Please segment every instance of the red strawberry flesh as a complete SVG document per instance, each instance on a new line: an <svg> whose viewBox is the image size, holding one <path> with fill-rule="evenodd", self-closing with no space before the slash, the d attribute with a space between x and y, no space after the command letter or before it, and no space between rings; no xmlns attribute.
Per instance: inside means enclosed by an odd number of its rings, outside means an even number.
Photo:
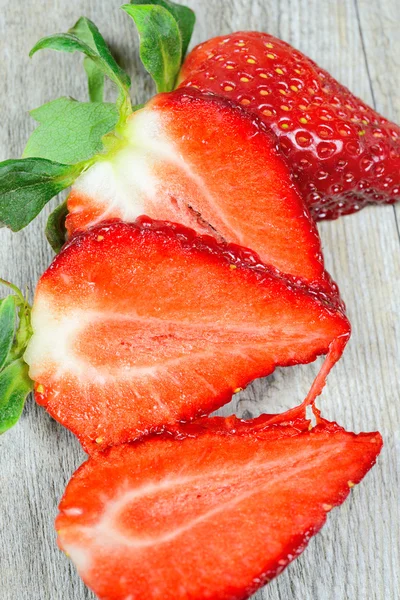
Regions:
<svg viewBox="0 0 400 600"><path fill-rule="evenodd" d="M205 419L195 425L181 427L178 432L148 438L141 442L116 447L89 459L73 476L62 499L56 525L60 547L71 557L85 583L103 600L189 600L243 600L278 574L304 550L309 540L323 525L330 510L344 501L353 485L359 482L373 465L383 443L379 433L359 434L348 433L335 424L322 421L310 432L306 420L298 420L296 426L283 423L268 426L268 418L263 417L250 423L243 423L235 419Z"/></svg>
<svg viewBox="0 0 400 600"><path fill-rule="evenodd" d="M97 163L77 180L68 201L67 227L70 233L113 218L131 222L141 215L180 223L204 234L249 248L259 254L261 261L319 288L337 293L324 269L321 246L317 230L291 177L289 168L276 149L274 139L260 121L224 99L202 95L194 90L180 90L175 92L156 96L146 107L132 115L124 133L125 145L114 155Z"/></svg>
<svg viewBox="0 0 400 600"><path fill-rule="evenodd" d="M377 113L306 56L288 44L266 33L254 32L239 32L228 35L216 37L196 47L187 57L181 72L181 87L193 86L202 91L226 97L262 119L275 135L280 150L286 157L315 220L330 219L359 210L370 203L392 203L400 199L400 128Z"/></svg>
<svg viewBox="0 0 400 600"><path fill-rule="evenodd" d="M340 357L350 333L350 326L342 311L325 296L287 281L265 266L258 264L258 257L247 250L217 243L212 237L202 237L178 225L143 219L134 225L117 222L94 228L74 238L55 259L38 283L32 314L33 335L26 353L31 378L36 382L36 398L57 420L77 434L87 448L96 440L99 446L124 442L161 429L179 420L189 420L212 411L229 401L234 391L258 377L270 374L276 367L310 362L332 348L327 369Z"/></svg>

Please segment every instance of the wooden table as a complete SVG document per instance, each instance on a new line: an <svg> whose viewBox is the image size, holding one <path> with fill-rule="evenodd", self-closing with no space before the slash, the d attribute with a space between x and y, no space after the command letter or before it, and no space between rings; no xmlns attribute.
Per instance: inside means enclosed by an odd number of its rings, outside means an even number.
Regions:
<svg viewBox="0 0 400 600"><path fill-rule="evenodd" d="M399 207L369 208L356 215L320 225L328 269L340 285L354 333L343 358L330 377L322 398L323 414L356 431L380 429L386 444L378 463L343 507L332 512L323 531L310 544L305 553L272 583L254 596L259 600L394 600L400 598L399 513L400 277ZM308 54L347 86L389 118L400 121L400 0L188 0L188 4L196 10L198 21L193 42L238 29L260 29L281 37ZM68 559L56 549L53 522L65 484L84 456L73 436L55 422L30 400L19 424L0 439L0 600L81 600L93 598L80 581ZM85 82L80 57L44 52L29 60L28 51L41 36L68 29L83 14L94 20L113 48L120 61L133 77L133 100L140 103L153 94L153 86L140 65L137 50L137 36L131 19L118 8L121 3L115 0L51 0L16 2L0 0L0 58L1 90L0 160L19 156L34 125L26 111L63 94L86 100ZM41 218L20 233L0 232L0 275L34 291L35 282L53 258L42 232L48 207ZM242 417L294 404L303 398L318 367L313 365L277 371L273 377L257 382L235 398L233 409Z"/></svg>

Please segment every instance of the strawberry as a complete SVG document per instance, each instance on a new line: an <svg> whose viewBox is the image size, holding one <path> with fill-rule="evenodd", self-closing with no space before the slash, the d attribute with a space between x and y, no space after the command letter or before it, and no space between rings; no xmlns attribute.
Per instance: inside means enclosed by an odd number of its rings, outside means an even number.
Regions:
<svg viewBox="0 0 400 600"><path fill-rule="evenodd" d="M228 98L262 119L276 136L277 146L287 159L315 220L332 219L358 210L371 203L392 203L400 199L400 128L381 116L359 99L311 60L288 44L266 33L252 32L239 32L214 38L196 47L188 56L183 66L180 77L182 88L190 86Z"/></svg>
<svg viewBox="0 0 400 600"><path fill-rule="evenodd" d="M142 441L113 448L91 458L79 468L70 481L60 505L56 524L59 545L72 559L85 583L94 591L100 600L204 600L243 600L284 570L286 566L304 550L309 540L324 525L329 510L345 501L351 487L361 480L375 462L382 445L380 433L348 433L337 425L322 420L310 431L306 420L269 426L266 416L246 424L232 417L226 420L221 418L205 419L195 426L183 426L173 434L149 437Z"/></svg>
<svg viewBox="0 0 400 600"><path fill-rule="evenodd" d="M33 335L25 355L35 387L37 401L45 406L52 416L75 433L88 449L95 440L99 446L120 443L163 428L179 420L189 420L212 411L230 400L232 394L256 378L270 374L276 367L310 362L330 349L330 356L312 390L310 399L319 392L329 368L340 356L350 333L350 326L341 309L325 295L288 281L260 263L258 256L246 249L219 243L209 236L197 236L195 232L170 223L155 222L145 218L134 224L118 222L101 225L74 237L39 280L32 312Z"/></svg>
<svg viewBox="0 0 400 600"><path fill-rule="evenodd" d="M84 229L103 220L119 218L125 221L133 221L141 215L178 222L195 229L202 234L211 234L220 241L224 240L250 248L259 254L263 262L327 291L332 291L332 284L324 270L321 246L316 228L291 177L288 167L275 148L275 143L265 126L251 115L223 99L204 95L194 91L180 90L172 93L158 95L143 109L133 113L125 127L122 147L107 159L97 162L77 180L68 201L69 214L66 223L70 236L74 231Z"/></svg>

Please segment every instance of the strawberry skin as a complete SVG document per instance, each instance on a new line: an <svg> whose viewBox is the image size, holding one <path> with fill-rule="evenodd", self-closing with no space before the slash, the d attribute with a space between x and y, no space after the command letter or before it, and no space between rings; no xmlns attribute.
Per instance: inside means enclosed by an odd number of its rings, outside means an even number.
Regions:
<svg viewBox="0 0 400 600"><path fill-rule="evenodd" d="M348 433L337 425L322 420L310 432L307 421L269 426L267 416L246 424L232 417L227 420L221 418L205 419L192 426L183 426L173 434L150 437L142 441L113 448L88 460L73 476L61 501L56 522L59 545L72 559L85 583L94 591L100 600L205 600L243 600L277 575L305 549L309 540L324 525L329 510L345 501L351 487L361 480L375 462L382 445L380 433Z"/></svg>
<svg viewBox="0 0 400 600"><path fill-rule="evenodd" d="M288 281L260 263L257 256L248 250L216 242L214 238L196 235L194 231L176 225L143 218L135 224L116 222L94 228L74 237L39 280L32 312L33 335L24 358L30 367L30 377L35 381L36 398L54 418L73 431L88 450L93 442L101 446L129 441L153 431L159 431L178 420L186 421L211 412L229 401L234 391L256 378L270 374L277 367L310 362L329 351L328 364L321 372L322 383L332 364L340 357L350 333L350 326L341 309L325 295ZM320 393L318 381L313 394Z"/></svg>
<svg viewBox="0 0 400 600"><path fill-rule="evenodd" d="M141 215L180 223L202 234L212 235L218 239L250 248L258 254L263 262L319 288L336 293L324 269L320 240L315 225L291 176L289 168L275 147L275 140L259 120L224 99L201 94L195 90L179 90L172 93L158 95L141 110L134 112L125 129L123 147L108 159L98 162L77 180L68 201L67 227L70 235L105 220L116 219L132 222Z"/></svg>
<svg viewBox="0 0 400 600"><path fill-rule="evenodd" d="M400 128L377 113L306 56L288 44L266 33L254 32L239 32L214 38L196 47L186 59L180 75L181 87L190 86L228 98L262 119L276 136L277 146L287 159L315 220L331 219L357 211L371 203L392 203L400 199Z"/></svg>

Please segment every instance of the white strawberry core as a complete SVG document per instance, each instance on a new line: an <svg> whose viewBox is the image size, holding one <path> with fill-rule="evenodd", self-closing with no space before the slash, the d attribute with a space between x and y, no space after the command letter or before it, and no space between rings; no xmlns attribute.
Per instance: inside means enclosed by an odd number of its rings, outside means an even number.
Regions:
<svg viewBox="0 0 400 600"><path fill-rule="evenodd" d="M160 377L160 371L167 372L172 366L210 355L210 360L219 353L229 353L239 356L251 356L257 349L271 352L273 347L278 360L280 350L292 345L311 344L322 336L320 328L308 331L291 322L291 315L286 319L282 316L279 323L224 323L223 329L220 324L199 318L198 322L166 319L135 315L132 308L129 313L109 313L83 308L52 310L55 299L42 292L37 295L32 313L32 324L34 332L25 354L25 360L30 366L30 377L37 381L50 374L55 381L60 380L65 375L72 375L82 382L89 381L100 385L113 380L129 380L133 377L144 378Z"/></svg>

